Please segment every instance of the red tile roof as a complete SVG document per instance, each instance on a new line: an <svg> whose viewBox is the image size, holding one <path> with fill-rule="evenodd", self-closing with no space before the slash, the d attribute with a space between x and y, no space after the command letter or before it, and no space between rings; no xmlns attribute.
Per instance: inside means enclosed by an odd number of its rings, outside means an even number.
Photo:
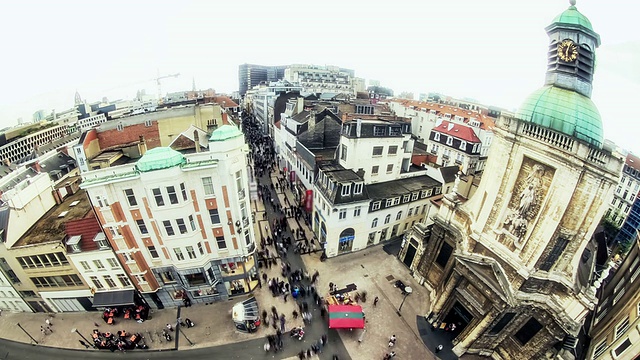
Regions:
<svg viewBox="0 0 640 360"><path fill-rule="evenodd" d="M82 251L98 250L98 245L93 240L97 233L102 232L102 228L95 216L91 211L88 216L84 218L76 220L72 220L65 223L65 232L68 237L79 235L81 235L80 247Z"/></svg>
<svg viewBox="0 0 640 360"><path fill-rule="evenodd" d="M472 143L480 143L481 141L477 136L472 128L466 125L453 123L453 122L443 120L440 125L435 126L432 130L437 132L451 136Z"/></svg>
<svg viewBox="0 0 640 360"><path fill-rule="evenodd" d="M224 101L224 108L238 107L238 104L233 101L232 99L227 96L221 95L216 95L212 97L214 102L218 103L222 106Z"/></svg>
<svg viewBox="0 0 640 360"><path fill-rule="evenodd" d="M398 99L394 99L389 101L391 101L402 104L406 107L411 107L417 111L426 111L435 110L437 115L450 114L452 117L456 115L463 117L463 122L468 124L470 118L474 118L481 123L480 128L484 130L491 130L495 127L495 123L493 119L483 114L453 106L435 103L423 102L414 100Z"/></svg>
<svg viewBox="0 0 640 360"><path fill-rule="evenodd" d="M626 165L634 169L639 170L640 170L640 158L639 158L631 153L629 153L626 158Z"/></svg>

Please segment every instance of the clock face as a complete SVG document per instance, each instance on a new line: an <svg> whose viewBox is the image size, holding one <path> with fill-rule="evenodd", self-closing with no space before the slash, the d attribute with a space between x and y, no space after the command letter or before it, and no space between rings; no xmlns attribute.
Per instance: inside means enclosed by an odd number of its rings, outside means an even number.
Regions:
<svg viewBox="0 0 640 360"><path fill-rule="evenodd" d="M562 61L569 62L573 62L577 59L578 55L578 49L576 44L571 40L564 40L557 46L557 52L558 56Z"/></svg>

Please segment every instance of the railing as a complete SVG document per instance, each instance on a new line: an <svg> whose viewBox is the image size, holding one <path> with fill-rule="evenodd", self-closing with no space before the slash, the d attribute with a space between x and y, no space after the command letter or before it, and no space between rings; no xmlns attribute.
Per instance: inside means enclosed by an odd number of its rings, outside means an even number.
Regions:
<svg viewBox="0 0 640 360"><path fill-rule="evenodd" d="M565 150L572 151L574 144L574 140L570 137L545 128L529 123L525 123L522 132L524 134L536 139L547 143Z"/></svg>
<svg viewBox="0 0 640 360"><path fill-rule="evenodd" d="M601 151L597 149L591 148L587 157L588 161L599 164L604 165L606 162L607 155Z"/></svg>

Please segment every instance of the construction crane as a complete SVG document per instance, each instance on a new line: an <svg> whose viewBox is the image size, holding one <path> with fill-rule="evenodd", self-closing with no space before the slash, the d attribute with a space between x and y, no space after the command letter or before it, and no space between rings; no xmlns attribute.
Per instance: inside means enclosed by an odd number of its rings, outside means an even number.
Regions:
<svg viewBox="0 0 640 360"><path fill-rule="evenodd" d="M162 100L161 82L160 80L168 78L176 78L181 75L180 74L180 73L165 75L160 75L159 69L158 71L158 76L153 80L155 80L157 84L158 94L158 100Z"/></svg>

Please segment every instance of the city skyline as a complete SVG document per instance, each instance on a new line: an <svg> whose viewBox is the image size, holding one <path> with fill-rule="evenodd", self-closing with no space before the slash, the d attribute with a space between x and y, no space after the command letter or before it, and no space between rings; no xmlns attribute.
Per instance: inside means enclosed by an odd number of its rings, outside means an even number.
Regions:
<svg viewBox="0 0 640 360"><path fill-rule="evenodd" d="M14 34L6 43L8 57L4 58L5 78L0 104L0 127L13 126L19 116L28 122L36 109L63 110L72 106L75 90L88 100L132 98L139 88L155 95L157 70L162 74L182 73L180 77L164 80L162 93L191 89L193 78L198 88L230 93L238 89L238 66L243 63L278 65L301 63L338 66L353 69L358 77L378 81L398 94L405 91L415 93L439 92L457 98L473 98L484 104L515 110L528 94L544 85L547 37L544 30L554 17L570 6L567 0L547 0L523 3L493 0L479 4L466 0L452 3L427 2L423 9L415 9L412 3L404 1L385 7L365 7L330 1L315 9L312 16L285 12L291 1L272 8L255 1L245 1L237 7L240 11L205 9L196 1L186 1L177 8L153 6L149 3L129 4L118 0L105 7L67 1L50 4L39 0L3 6L0 29L5 33ZM640 89L640 72L635 68L640 52L640 35L625 29L640 5L626 0L612 6L594 0L579 0L576 7L590 20L602 39L598 54L592 98L601 112L606 138L637 154L640 150L631 131L633 124L626 105Z"/></svg>

